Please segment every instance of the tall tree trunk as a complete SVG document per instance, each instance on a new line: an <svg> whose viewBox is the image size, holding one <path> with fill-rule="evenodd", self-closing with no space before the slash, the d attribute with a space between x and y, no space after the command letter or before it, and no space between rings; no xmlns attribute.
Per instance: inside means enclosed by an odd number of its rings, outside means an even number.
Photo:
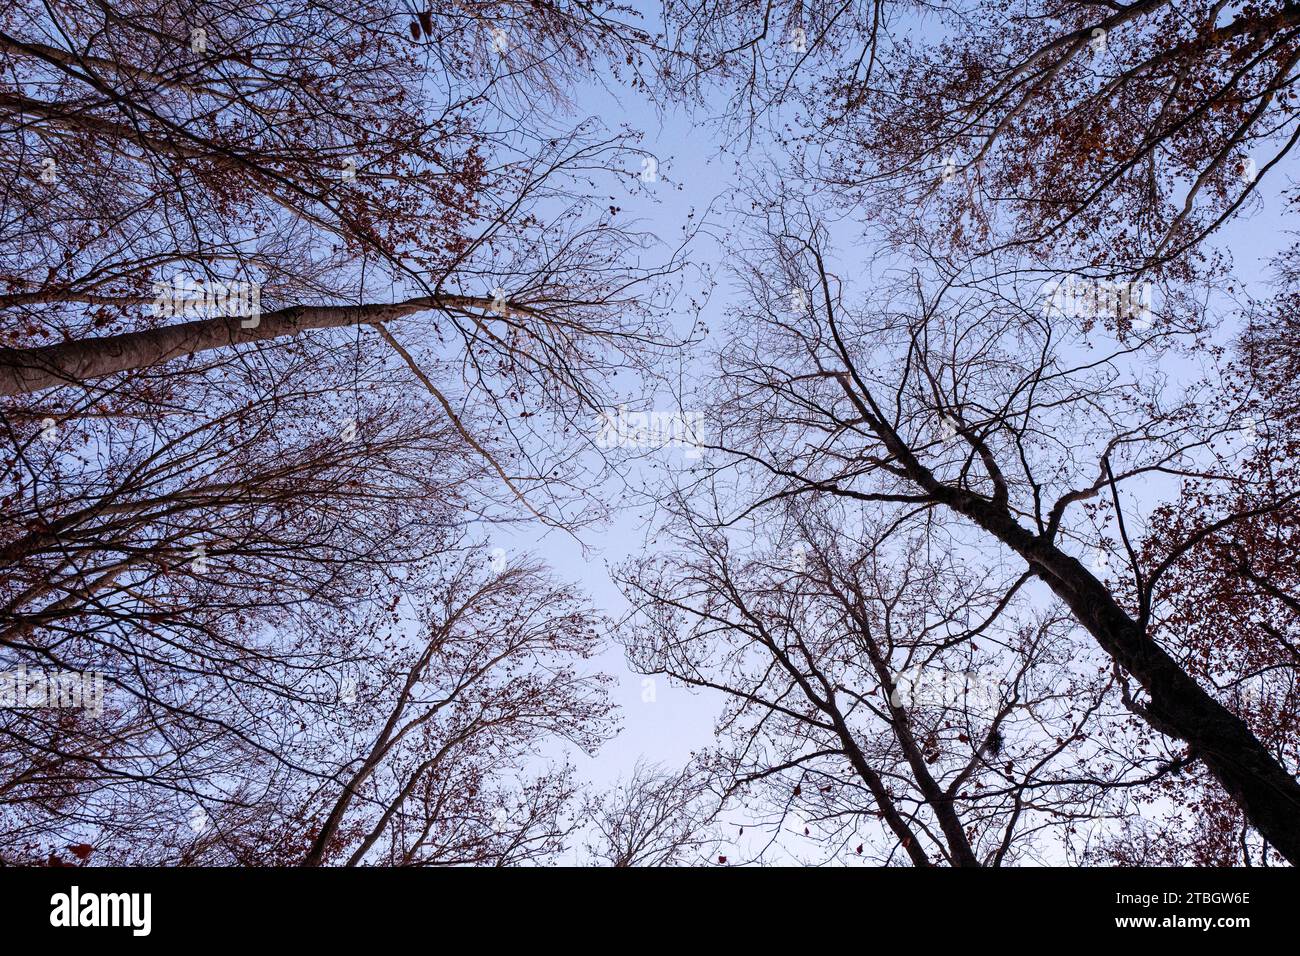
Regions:
<svg viewBox="0 0 1300 956"><path fill-rule="evenodd" d="M954 509L967 515L1026 560L1037 576L1059 596L1107 654L1141 683L1151 699L1142 716L1159 732L1185 741L1242 809L1251 824L1291 863L1300 865L1300 784L1239 718L1209 694L1116 602L1108 588L1094 577L1079 561L1020 526L1009 514L977 496L961 496L967 499L953 504Z"/></svg>
<svg viewBox="0 0 1300 956"><path fill-rule="evenodd" d="M1074 558L1061 551L1048 537L1036 535L1022 526L1008 508L1006 488L987 449L979 446L997 489L992 499L954 487L937 479L892 428L853 367L838 330L832 325L839 351L851 371L837 377L844 391L908 476L936 501L973 521L1025 560L1031 570L1061 598L1106 654L1136 678L1151 697L1141 716L1158 732L1186 741L1243 811L1250 823L1291 863L1300 866L1300 783L1267 749L1244 722L1211 696L1120 607L1107 587Z"/></svg>
<svg viewBox="0 0 1300 956"><path fill-rule="evenodd" d="M196 320L135 332L79 340L30 349L0 348L0 396L15 396L94 379L125 371L149 368L179 358L237 345L297 336L304 331L382 322L429 310L469 309L486 310L494 308L492 299L460 296L419 297L396 303L380 303L349 306L293 306L261 314L254 325L252 318L229 316Z"/></svg>

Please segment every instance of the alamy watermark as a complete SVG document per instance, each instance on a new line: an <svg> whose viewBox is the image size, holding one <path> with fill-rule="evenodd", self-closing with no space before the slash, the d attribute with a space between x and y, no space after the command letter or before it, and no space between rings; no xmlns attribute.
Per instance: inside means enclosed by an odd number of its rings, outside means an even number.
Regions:
<svg viewBox="0 0 1300 956"><path fill-rule="evenodd" d="M100 672L57 672L50 674L40 671L29 672L23 664L10 671L0 671L0 708L28 709L47 708L81 709L98 718L103 713L104 675Z"/></svg>
<svg viewBox="0 0 1300 956"><path fill-rule="evenodd" d="M1063 282L1049 281L1043 287L1044 300L1043 312L1046 317L1062 317L1074 319L1104 319L1129 320L1140 327L1150 323L1152 304L1152 284L1148 282L1127 282L1119 283L1102 280L1067 277Z"/></svg>
<svg viewBox="0 0 1300 956"><path fill-rule="evenodd" d="M126 927L131 929L133 936L140 937L151 935L151 893L131 892L81 892L79 886L73 884L68 891L54 894L50 899L51 910L49 921L52 927L76 928L81 927Z"/></svg>
<svg viewBox="0 0 1300 956"><path fill-rule="evenodd" d="M225 281L194 279L184 274L177 274L170 283L154 281L153 286L155 315L172 318L199 318L240 317L242 328L255 328L260 324L261 308L261 287L259 283L244 281Z"/></svg>
<svg viewBox="0 0 1300 956"><path fill-rule="evenodd" d="M998 682L988 680L973 672L950 671L933 667L929 668L917 665L900 671L896 677L888 700L894 707L959 707L976 712L996 713L1002 703L1002 689Z"/></svg>
<svg viewBox="0 0 1300 956"><path fill-rule="evenodd" d="M603 412L597 446L603 448L652 448L675 447L686 448L685 457L692 460L702 457L702 434L704 418L702 412L628 412L625 406L619 406L617 412Z"/></svg>

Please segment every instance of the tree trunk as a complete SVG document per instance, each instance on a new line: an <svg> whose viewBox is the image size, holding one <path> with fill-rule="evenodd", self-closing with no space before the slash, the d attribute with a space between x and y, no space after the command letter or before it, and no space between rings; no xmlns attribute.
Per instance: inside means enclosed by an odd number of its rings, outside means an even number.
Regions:
<svg viewBox="0 0 1300 956"><path fill-rule="evenodd" d="M135 332L79 340L30 349L0 348L0 396L14 396L86 381L124 371L149 368L171 360L236 345L296 336L305 331L380 322L434 309L471 308L485 310L493 308L492 299L458 296L419 297L396 303L363 304L352 306L294 306L259 315L256 319L231 316L197 320Z"/></svg>
<svg viewBox="0 0 1300 956"><path fill-rule="evenodd" d="M1026 560L1037 575L1068 605L1079 622L1088 630L1104 651L1142 684L1151 699L1144 716L1156 731L1185 741L1202 760L1264 838L1293 864L1300 864L1300 785L1241 719L1212 697L1119 606L1109 591L1081 563L1023 528L1009 515L984 499L958 493L949 505L967 515Z"/></svg>
<svg viewBox="0 0 1300 956"><path fill-rule="evenodd" d="M1031 570L1062 599L1107 655L1137 679L1151 698L1142 716L1158 732L1186 741L1243 811L1251 825L1293 865L1300 865L1300 784L1240 719L1210 695L1121 608L1105 585L1048 539L1026 530L1006 507L1006 488L1001 483L993 499L948 486L933 476L887 423L872 399L870 408L853 389L848 375L839 378L842 387L908 475L938 502L975 522L1025 560ZM861 394L870 397L870 391L855 373L849 373ZM836 333L842 357L848 355Z"/></svg>

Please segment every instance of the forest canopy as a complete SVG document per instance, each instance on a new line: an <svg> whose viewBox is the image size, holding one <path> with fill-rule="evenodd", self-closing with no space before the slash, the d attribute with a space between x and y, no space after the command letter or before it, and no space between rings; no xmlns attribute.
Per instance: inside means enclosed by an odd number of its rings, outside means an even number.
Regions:
<svg viewBox="0 0 1300 956"><path fill-rule="evenodd" d="M847 864L986 867L1034 864L1252 866L1300 863L1300 264L1293 229L1300 9L1288 2L750 2L231 2L15 0L0 18L0 864L318 866Z"/></svg>

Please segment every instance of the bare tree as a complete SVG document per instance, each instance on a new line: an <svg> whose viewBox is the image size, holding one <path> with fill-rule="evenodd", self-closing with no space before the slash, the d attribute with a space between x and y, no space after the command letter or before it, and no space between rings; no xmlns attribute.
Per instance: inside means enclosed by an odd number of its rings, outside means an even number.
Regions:
<svg viewBox="0 0 1300 956"><path fill-rule="evenodd" d="M1011 5L983 0L940 5L876 0L845 4L737 2L704 10L685 4L668 6L674 46L682 55L676 75L684 89L720 87L731 96L732 114L750 128L765 117L795 152L796 166L837 201L864 205L878 223L890 222L898 238L914 238L918 229L958 251L1014 247L1111 273L1157 268L1179 278L1218 264L1202 247L1208 236L1255 201L1261 185L1279 175L1300 134L1291 101L1300 42L1300 16L1285 0L1245 5L1216 2L1042 3Z"/></svg>
<svg viewBox="0 0 1300 956"><path fill-rule="evenodd" d="M1106 793L1166 772L1156 753L1126 752L1125 716L1106 663L1078 657L1068 617L1034 610L1022 593L1028 576L991 565L983 571L952 554L924 559L926 534L957 534L903 518L877 522L832 503L824 508L809 504L783 519L769 510L753 529L729 529L713 514L686 511L680 525L682 554L641 562L624 579L638 613L625 633L633 665L729 697L719 727L729 796L776 829L793 830L796 845L812 846L830 858L858 855L887 865L903 858L915 865L990 866L1065 852L1077 824L1107 817ZM756 532L760 550L743 549L750 531Z"/></svg>
<svg viewBox="0 0 1300 956"><path fill-rule="evenodd" d="M349 781L338 765L339 738L308 734L339 696L340 669L379 667L394 615L438 586L437 559L481 542L475 523L531 515L569 526L599 509L579 481L588 431L571 427L602 407L608 373L635 364L661 343L637 297L643 281L665 271L622 264L651 240L621 227L590 184L629 178L638 164L628 136L588 121L565 125L565 90L596 61L635 65L642 34L598 6L530 12L493 2L443 11L307 2L274 6L70 3L13 5L0 14L0 137L4 138L0 280L0 646L4 665L105 674L108 708L97 721L51 709L3 712L6 853L62 840L104 854L117 837L119 858L299 862L312 847L302 836L329 811L305 780ZM514 851L483 850L483 859L519 859L554 848L573 786L563 769L526 778L519 792L449 758L445 775L415 771L394 790L394 815L407 828L414 807L449 808L439 789L480 777L508 809L526 814ZM483 829L443 830L435 813L425 836L383 828L370 842L405 862L473 857ZM337 841L364 839L375 820L357 811L335 828ZM195 809L213 824L179 846L173 824ZM557 713L550 726L586 740L587 713Z"/></svg>
<svg viewBox="0 0 1300 956"><path fill-rule="evenodd" d="M388 840L388 857L402 863L464 862L469 851L442 832L450 825L471 826L446 804L458 796L447 788L448 779L463 787L454 770L464 764L494 778L517 764L539 739L558 736L590 750L607 731L600 679L580 675L571 663L593 653L596 637L595 620L571 592L548 585L537 566L509 567L487 578L468 561L454 575L425 625L424 643L406 673L374 738L356 759L349 761L340 792L313 841L305 864L319 866L338 845L340 829L352 810L366 813L368 830L346 857L349 866L363 862L382 839ZM503 863L555 850L554 819L562 800L543 811L529 802L520 807L500 805L501 819L496 834L479 832L480 839L499 844L497 854ZM552 786L567 787L567 773L552 779ZM477 820L479 831L492 820ZM474 783L469 794L485 788Z"/></svg>
<svg viewBox="0 0 1300 956"><path fill-rule="evenodd" d="M735 469L747 476L729 521L767 503L802 497L833 497L890 515L901 510L952 515L1002 548L1068 608L1077 622L1146 696L1130 695L1127 702L1155 730L1184 741L1240 806L1254 827L1289 860L1300 856L1295 825L1300 795L1292 770L1252 733L1250 727L1196 680L1151 633L1152 603L1167 567L1143 565L1135 553L1122 493L1158 476L1193 478L1217 469L1230 480L1232 466L1205 454L1209 439L1233 431L1232 410L1199 403L1195 384L1178 395L1125 359L1132 350L1121 343L1109 354L1080 347L1072 321L1043 310L1035 292L1026 303L993 280L932 262L934 273L913 269L888 293L878 292L866 307L852 303L828 259L825 233L778 214L772 219L770 255L750 266L750 324L760 344L723 355L717 408L718 470ZM1099 502L1108 502L1119 538L1112 544L1090 519ZM1105 570L1114 551L1117 576L1134 580L1134 601ZM1070 552L1070 539L1093 549L1093 571Z"/></svg>
<svg viewBox="0 0 1300 956"><path fill-rule="evenodd" d="M677 772L639 759L628 778L620 781L610 790L590 798L584 811L593 832L587 843L587 851L595 861L615 867L659 867L697 864L708 859L721 839L715 822L722 805L709 788L708 770L703 766L692 764Z"/></svg>
<svg viewBox="0 0 1300 956"><path fill-rule="evenodd" d="M577 791L568 766L541 767L539 748L553 740L592 750L611 730L603 677L584 672L581 662L597 647L597 620L572 589L555 584L536 564L516 563L497 571L473 551L441 558L425 598L362 622L350 660L330 660L291 696L282 688L245 687L237 698L224 686L197 698L195 677L177 689L190 694L187 712L151 723L148 708L109 704L107 729L88 716L83 738L64 730L78 749L64 754L52 730L41 738L20 718L6 723L15 773L6 773L0 802L6 857L85 843L99 863L268 864L506 865L549 858L560 851L573 825ZM104 741L98 753L86 753L87 740Z"/></svg>

